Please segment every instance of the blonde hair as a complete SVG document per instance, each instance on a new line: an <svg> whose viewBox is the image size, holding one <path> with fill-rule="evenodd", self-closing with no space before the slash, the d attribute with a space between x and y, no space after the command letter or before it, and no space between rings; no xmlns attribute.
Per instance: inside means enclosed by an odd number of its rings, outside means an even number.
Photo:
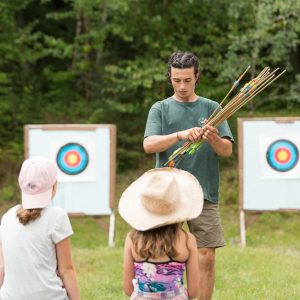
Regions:
<svg viewBox="0 0 300 300"><path fill-rule="evenodd" d="M28 223L37 219L41 216L41 214L42 208L30 209L24 209L22 208L24 207L20 206L17 211L16 215L18 218L20 223L24 225L24 226L28 224Z"/></svg>
<svg viewBox="0 0 300 300"><path fill-rule="evenodd" d="M132 230L130 234L131 239L133 244L133 248L136 253L141 257L146 259L150 258L157 258L166 255L170 257L175 257L179 254L175 248L176 241L178 237L178 231L180 227L178 222L175 224L168 225L161 227L152 229L145 231ZM183 232L187 235L185 231Z"/></svg>

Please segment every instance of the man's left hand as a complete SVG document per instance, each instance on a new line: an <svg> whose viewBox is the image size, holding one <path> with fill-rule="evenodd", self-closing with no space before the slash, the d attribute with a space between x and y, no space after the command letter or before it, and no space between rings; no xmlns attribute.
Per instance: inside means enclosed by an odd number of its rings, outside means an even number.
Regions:
<svg viewBox="0 0 300 300"><path fill-rule="evenodd" d="M212 145L219 141L221 139L219 135L218 129L214 127L209 125L205 125L202 130L203 130L203 134L202 139Z"/></svg>

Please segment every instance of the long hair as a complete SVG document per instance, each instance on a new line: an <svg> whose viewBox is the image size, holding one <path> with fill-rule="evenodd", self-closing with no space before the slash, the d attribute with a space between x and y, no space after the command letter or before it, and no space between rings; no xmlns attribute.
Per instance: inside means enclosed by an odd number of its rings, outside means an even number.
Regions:
<svg viewBox="0 0 300 300"><path fill-rule="evenodd" d="M150 257L153 258L157 258L166 255L170 257L177 257L178 253L175 248L176 239L178 238L179 223L168 225L161 227L144 231L133 230L130 235L131 239L133 243L133 247L136 253L141 257L146 259Z"/></svg>
<svg viewBox="0 0 300 300"><path fill-rule="evenodd" d="M42 208L30 209L24 209L22 208L24 207L20 206L17 211L16 215L18 218L20 223L24 225L24 226L28 224L28 223L37 219L41 216L41 214Z"/></svg>
<svg viewBox="0 0 300 300"><path fill-rule="evenodd" d="M196 82L196 85L199 81L200 77L200 72L199 61L197 56L190 52L184 52L178 51L173 53L172 53L170 57L169 58L167 70L166 75L168 82L171 83L171 68L174 67L172 68L184 69L193 67L194 69L194 73L197 78L198 75L198 78Z"/></svg>

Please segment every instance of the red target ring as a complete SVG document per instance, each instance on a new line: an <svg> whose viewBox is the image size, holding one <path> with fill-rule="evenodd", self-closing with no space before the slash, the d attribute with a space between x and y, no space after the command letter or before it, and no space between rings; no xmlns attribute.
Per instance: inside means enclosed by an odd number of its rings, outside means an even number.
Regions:
<svg viewBox="0 0 300 300"><path fill-rule="evenodd" d="M75 167L79 165L81 161L81 158L78 152L74 151L71 151L67 152L64 158L64 161L67 166L71 167Z"/></svg>
<svg viewBox="0 0 300 300"><path fill-rule="evenodd" d="M275 157L278 162L281 163L285 163L289 162L291 158L291 154L289 150L285 148L278 148L275 153Z"/></svg>
<svg viewBox="0 0 300 300"><path fill-rule="evenodd" d="M298 162L299 158L299 152L297 146L292 142L288 140L282 139L274 141L269 147L268 147L266 155L267 161L271 168L272 168L277 171L282 172L286 172L294 168Z"/></svg>
<svg viewBox="0 0 300 300"><path fill-rule="evenodd" d="M85 148L81 145L77 143L69 143L67 144L62 146L59 150L56 158L57 164L60 170L65 173L69 175L75 175L79 174L85 170L89 162L89 158L88 153Z"/></svg>

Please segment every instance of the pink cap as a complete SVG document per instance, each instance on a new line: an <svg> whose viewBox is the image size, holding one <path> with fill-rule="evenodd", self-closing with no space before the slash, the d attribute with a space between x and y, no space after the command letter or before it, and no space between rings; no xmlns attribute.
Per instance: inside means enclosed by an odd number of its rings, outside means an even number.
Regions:
<svg viewBox="0 0 300 300"><path fill-rule="evenodd" d="M52 193L53 187L57 180L57 169L55 164L50 160L44 157L35 156L28 159L23 162L19 176L19 185L22 191L22 205L24 209L44 208L50 204L52 199Z"/></svg>

